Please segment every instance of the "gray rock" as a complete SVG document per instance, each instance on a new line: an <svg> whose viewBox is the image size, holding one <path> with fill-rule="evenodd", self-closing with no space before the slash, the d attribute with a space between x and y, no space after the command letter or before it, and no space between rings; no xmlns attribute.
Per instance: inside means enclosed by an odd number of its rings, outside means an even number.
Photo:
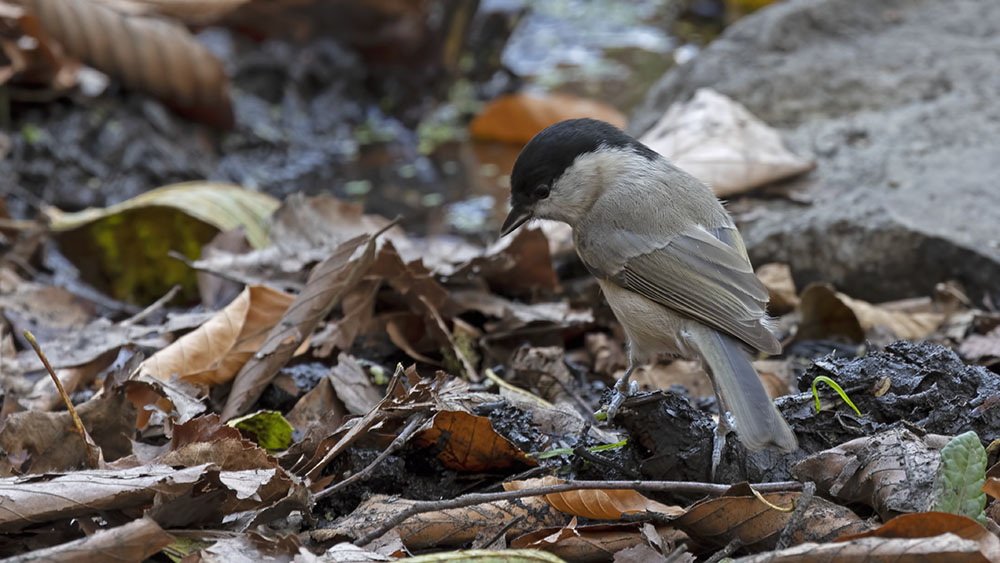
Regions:
<svg viewBox="0 0 1000 563"><path fill-rule="evenodd" d="M779 260L791 264L797 284L827 280L853 296L878 301L930 293L937 282L957 278L975 298L1000 299L1000 80L1000 3L995 0L795 0L775 4L737 22L690 63L670 71L651 91L631 122L630 131L637 136L650 127L673 101L687 100L698 87L712 87L744 104L759 117L779 129L791 150L817 160L815 172L781 186L806 206L784 198L755 200L741 226L755 264Z"/></svg>

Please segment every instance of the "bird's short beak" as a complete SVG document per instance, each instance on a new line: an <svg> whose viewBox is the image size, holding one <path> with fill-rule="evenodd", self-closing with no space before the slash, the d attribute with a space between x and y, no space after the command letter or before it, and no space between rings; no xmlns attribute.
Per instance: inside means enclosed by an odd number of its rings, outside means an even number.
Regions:
<svg viewBox="0 0 1000 563"><path fill-rule="evenodd" d="M501 227L500 236L503 237L507 235L527 221L532 218L531 210L523 205L513 204L512 208Z"/></svg>

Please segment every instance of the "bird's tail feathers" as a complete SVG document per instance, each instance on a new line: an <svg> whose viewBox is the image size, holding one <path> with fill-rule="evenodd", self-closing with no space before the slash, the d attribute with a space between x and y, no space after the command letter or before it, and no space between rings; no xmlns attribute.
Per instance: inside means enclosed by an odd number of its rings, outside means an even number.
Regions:
<svg viewBox="0 0 1000 563"><path fill-rule="evenodd" d="M734 415L737 433L742 443L754 451L770 446L786 452L797 450L797 439L768 394L742 345L734 339L707 327L700 327L694 333L696 344L711 375L717 392L723 403L720 407L720 414L724 407Z"/></svg>

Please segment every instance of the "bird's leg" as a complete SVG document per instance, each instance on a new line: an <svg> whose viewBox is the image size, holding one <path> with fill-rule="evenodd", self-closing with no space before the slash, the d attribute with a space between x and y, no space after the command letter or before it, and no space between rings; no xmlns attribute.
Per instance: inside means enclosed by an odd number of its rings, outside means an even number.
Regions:
<svg viewBox="0 0 1000 563"><path fill-rule="evenodd" d="M719 419L714 434L712 455L711 476L711 481L714 482L717 468L720 462L723 451L725 447L727 435L731 432L732 428L728 421L727 410L725 405L717 390L716 392L717 406L719 413Z"/></svg>
<svg viewBox="0 0 1000 563"><path fill-rule="evenodd" d="M614 391L610 402L607 409L607 416L609 421L613 419L624 402L628 397L638 392L638 384L629 380L635 368L636 362L631 358L628 367L626 371L622 377L618 379L614 386Z"/></svg>

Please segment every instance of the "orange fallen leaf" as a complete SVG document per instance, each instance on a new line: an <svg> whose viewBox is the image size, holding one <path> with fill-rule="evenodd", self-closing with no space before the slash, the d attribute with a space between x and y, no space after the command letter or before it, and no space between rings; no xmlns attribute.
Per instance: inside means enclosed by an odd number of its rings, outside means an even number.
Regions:
<svg viewBox="0 0 1000 563"><path fill-rule="evenodd" d="M215 385L229 381L264 342L270 329L277 323L296 297L264 286L252 286L247 288L234 300L205 324L184 336L144 361L139 368L139 375L146 374L163 381L168 381L175 375L186 382L210 385Z"/></svg>
<svg viewBox="0 0 1000 563"><path fill-rule="evenodd" d="M589 489L550 494L543 496L552 506L561 511L576 516L598 519L620 519L622 515L652 512L669 516L678 516L684 513L683 508L663 504L647 498L635 490L625 489ZM548 475L547 477L503 483L505 490L520 490L558 484L565 481Z"/></svg>
<svg viewBox="0 0 1000 563"><path fill-rule="evenodd" d="M526 456L523 452L494 430L489 419L460 411L444 411L435 415L431 427L420 432L415 437L416 444L422 448L436 447L438 451L437 456L442 463L450 468L462 471L482 471L510 467L518 463L530 466L538 465L536 461Z"/></svg>
<svg viewBox="0 0 1000 563"><path fill-rule="evenodd" d="M523 93L501 96L489 102L470 124L470 132L473 138L523 144L526 143L536 134L549 125L568 119L588 117L608 122L620 128L624 128L627 119L622 113L610 106L599 102L563 94L539 95Z"/></svg>

